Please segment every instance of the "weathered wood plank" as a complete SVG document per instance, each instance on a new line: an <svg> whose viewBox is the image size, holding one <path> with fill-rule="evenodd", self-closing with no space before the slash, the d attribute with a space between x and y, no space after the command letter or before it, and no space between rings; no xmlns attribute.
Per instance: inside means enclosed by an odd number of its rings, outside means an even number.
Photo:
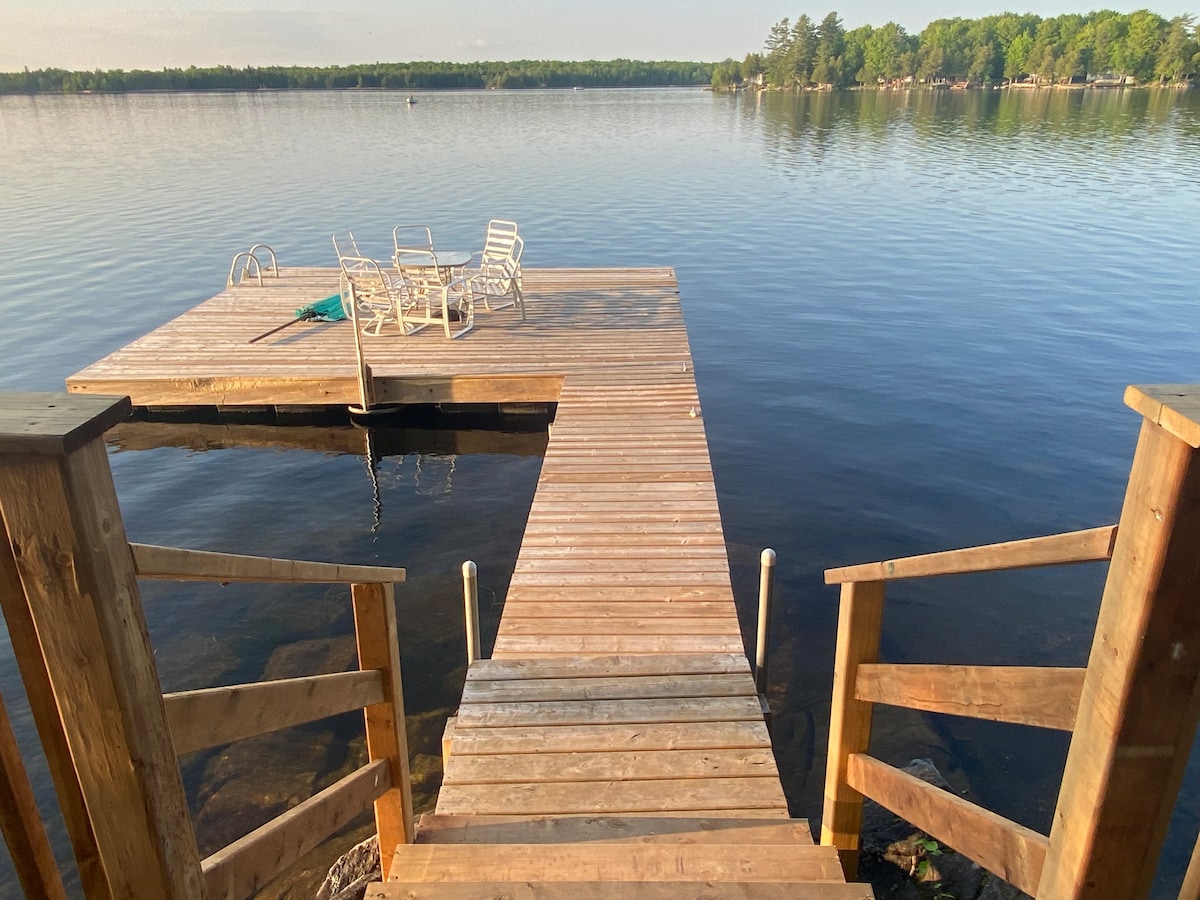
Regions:
<svg viewBox="0 0 1200 900"><path fill-rule="evenodd" d="M554 678L605 678L637 676L719 675L729 673L749 673L748 663L741 653L714 654L710 653L676 653L652 655L625 655L597 656L582 660L487 659L478 661L468 670L466 681L498 681L504 679Z"/></svg>
<svg viewBox="0 0 1200 900"><path fill-rule="evenodd" d="M881 703L926 711L1071 731L1073 729L1086 669L1078 668L864 664L858 665L855 692L855 700Z"/></svg>
<svg viewBox="0 0 1200 900"><path fill-rule="evenodd" d="M779 777L773 754L766 750L686 750L627 752L614 750L592 752L474 755L452 756L445 770L445 783L458 785L483 784L624 781L721 777Z"/></svg>
<svg viewBox="0 0 1200 900"><path fill-rule="evenodd" d="M474 704L460 708L458 716L458 729L526 725L578 725L612 723L662 723L755 721L761 719L761 710L756 699L747 697L707 697L700 698L570 701L546 703L506 702Z"/></svg>
<svg viewBox="0 0 1200 900"><path fill-rule="evenodd" d="M659 600L630 597L623 600L585 604L569 601L540 601L522 599L518 596L506 599L505 609L509 611L513 620L543 618L605 618L630 616L640 618L730 618L728 601L681 601Z"/></svg>
<svg viewBox="0 0 1200 900"><path fill-rule="evenodd" d="M614 884L607 882L513 882L483 881L425 884L407 881L368 885L364 900L477 900L481 897L502 897L506 900L608 900L614 896ZM643 900L781 900L875 900L870 886L850 884L798 882L753 883L722 881L718 883L696 883L686 885L686 891L681 891L679 884L646 882L637 883L637 896Z"/></svg>
<svg viewBox="0 0 1200 900"><path fill-rule="evenodd" d="M242 838L204 859L203 870L208 897L212 900L241 900L254 894L272 878L355 817L392 786L388 762L376 759Z"/></svg>
<svg viewBox="0 0 1200 900"><path fill-rule="evenodd" d="M968 857L1031 896L1036 890L1048 847L1047 837L971 803L967 800L863 754L851 754L847 771L848 782L852 788L873 799L905 820Z"/></svg>
<svg viewBox="0 0 1200 900"><path fill-rule="evenodd" d="M477 678L468 680L464 687L461 703L511 702L547 702L638 699L701 698L721 696L755 696L753 680L741 672L718 675L627 676L613 678L593 677L571 678L536 678L487 681Z"/></svg>
<svg viewBox="0 0 1200 900"><path fill-rule="evenodd" d="M395 583L404 581L407 573L401 568L353 565L251 556L130 543L137 577L170 580L194 580L228 582L332 583Z"/></svg>
<svg viewBox="0 0 1200 900"><path fill-rule="evenodd" d="M697 810L760 808L787 809L777 775L763 777L691 779L648 781L549 783L515 783L476 785L444 784L439 794L437 809L438 813L513 814L626 814L636 812L674 812L691 813Z"/></svg>
<svg viewBox="0 0 1200 900"><path fill-rule="evenodd" d="M179 755L353 710L384 701L382 674L377 670L328 674L180 692L164 695L165 706L175 752Z"/></svg>
<svg viewBox="0 0 1200 900"><path fill-rule="evenodd" d="M667 653L685 651L723 653L737 652L744 649L740 635L556 635L512 635L502 632L496 639L493 656L558 656L584 654L643 653Z"/></svg>
<svg viewBox="0 0 1200 900"><path fill-rule="evenodd" d="M783 822L772 822L757 818L742 819L729 817L696 818L679 816L659 817L651 815L631 817L591 816L562 817L558 816L511 816L441 815L426 813L420 819L416 843L499 844L513 843L540 844L595 842L602 843L731 843L742 844L813 845L812 834L807 820L794 819Z"/></svg>
<svg viewBox="0 0 1200 900"><path fill-rule="evenodd" d="M890 580L908 578L1102 561L1111 557L1118 526L1113 525L1073 532L858 565L825 570L825 584Z"/></svg>
<svg viewBox="0 0 1200 900"><path fill-rule="evenodd" d="M535 635L576 636L677 635L681 636L718 635L741 638L737 617L721 618L712 617L684 618L656 617L646 618L609 616L601 618L564 617L560 618L522 618L518 610L510 610L505 620L505 638L512 638Z"/></svg>
<svg viewBox="0 0 1200 900"><path fill-rule="evenodd" d="M452 756L467 754L568 752L602 751L617 746L629 751L644 750L770 748L770 739L761 715L755 720L732 721L600 724L563 726L538 724L534 725L478 728L455 728Z"/></svg>
<svg viewBox="0 0 1200 900"><path fill-rule="evenodd" d="M741 882L799 881L836 882L841 880L835 855L827 848L797 845L782 855L769 845L573 845L555 845L550 853L546 845L497 845L420 844L400 849L392 864L397 879L424 882L518 881L691 882L721 881L730 871L736 871Z"/></svg>

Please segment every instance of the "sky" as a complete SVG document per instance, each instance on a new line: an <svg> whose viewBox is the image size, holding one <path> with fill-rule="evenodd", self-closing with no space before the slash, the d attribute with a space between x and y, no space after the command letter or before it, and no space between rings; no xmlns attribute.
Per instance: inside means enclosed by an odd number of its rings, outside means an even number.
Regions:
<svg viewBox="0 0 1200 900"><path fill-rule="evenodd" d="M910 0L901 5L868 0L845 0L816 7L773 0L745 3L720 0L448 0L420 3L402 0L117 0L3 0L0 4L0 72L53 67L79 70L234 65L325 65L420 60L461 62L524 59L616 59L717 61L760 50L771 24L806 13L817 21L834 8L848 28L894 21L917 33L932 19L958 16L972 18L1011 10L1047 16L1105 8L1126 12L1147 6L1165 17L1200 12L1200 7L1175 0L1078 4L1078 0L1007 2L1000 0Z"/></svg>

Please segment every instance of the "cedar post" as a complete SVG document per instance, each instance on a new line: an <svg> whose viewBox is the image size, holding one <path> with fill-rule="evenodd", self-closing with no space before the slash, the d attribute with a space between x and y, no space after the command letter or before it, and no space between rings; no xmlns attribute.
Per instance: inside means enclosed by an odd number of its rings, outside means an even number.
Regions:
<svg viewBox="0 0 1200 900"><path fill-rule="evenodd" d="M846 783L850 755L868 751L871 732L873 704L854 698L858 665L877 661L881 635L886 583L882 581L842 584L835 658L835 665L821 839L821 845L836 847L847 879L856 880L864 797Z"/></svg>
<svg viewBox="0 0 1200 900"><path fill-rule="evenodd" d="M8 543L36 635L102 865L113 897L204 898L199 856L173 748L131 558L103 441L103 432L131 414L129 399L58 394L0 394L0 507ZM31 654L29 644L14 645L15 653ZM37 661L26 660L21 671L37 669Z"/></svg>
<svg viewBox="0 0 1200 900"><path fill-rule="evenodd" d="M1200 511L1200 386L1129 387L1125 402L1145 417L1134 457L1076 721L1037 896L1055 899L1124 900L1148 895L1198 722L1197 693L1200 673Z"/></svg>
<svg viewBox="0 0 1200 900"><path fill-rule="evenodd" d="M73 849L82 887L89 900L108 900L111 896L75 769L70 754L49 676L4 524L0 515L0 604L33 719L56 791L58 802Z"/></svg>
<svg viewBox="0 0 1200 900"><path fill-rule="evenodd" d="M4 703L0 697L0 827L25 897L29 900L66 900L66 893L36 803Z"/></svg>
<svg viewBox="0 0 1200 900"><path fill-rule="evenodd" d="M383 674L384 701L364 708L367 748L370 761L387 760L390 765L392 787L374 802L382 875L387 878L392 856L398 843L413 843L415 835L398 638L398 630L393 586L389 584L353 584L352 589L356 636L360 670L379 669Z"/></svg>

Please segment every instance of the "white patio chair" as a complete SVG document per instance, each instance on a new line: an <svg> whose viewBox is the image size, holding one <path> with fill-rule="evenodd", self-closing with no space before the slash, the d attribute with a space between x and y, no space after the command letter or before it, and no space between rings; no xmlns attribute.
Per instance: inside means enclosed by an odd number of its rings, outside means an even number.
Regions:
<svg viewBox="0 0 1200 900"><path fill-rule="evenodd" d="M483 298L485 307L489 310L502 309L516 305L524 322L526 317L522 287L521 259L525 241L514 232L510 236L505 234L502 241L490 242L483 252L479 269L468 269L465 273L474 294Z"/></svg>
<svg viewBox="0 0 1200 900"><path fill-rule="evenodd" d="M394 260L402 254L412 252L432 252L434 248L429 227L422 225L398 225L393 228Z"/></svg>
<svg viewBox="0 0 1200 900"><path fill-rule="evenodd" d="M405 247L397 247L396 270L411 302L401 309L401 326L441 324L447 338L458 338L472 329L474 315L474 297L469 283L455 267L442 264L434 251ZM450 327L453 322L459 323L457 330Z"/></svg>
<svg viewBox="0 0 1200 900"><path fill-rule="evenodd" d="M416 306L417 302L408 292L402 280L391 276L375 260L365 257L343 256L338 259L341 267L341 288L343 304L348 316L353 314L351 306L355 305L362 333L379 336L384 325L395 322L402 334L410 335L426 326L407 321L405 311Z"/></svg>
<svg viewBox="0 0 1200 900"><path fill-rule="evenodd" d="M352 231L347 230L332 235L332 241L339 260L343 257L368 258L359 249Z"/></svg>

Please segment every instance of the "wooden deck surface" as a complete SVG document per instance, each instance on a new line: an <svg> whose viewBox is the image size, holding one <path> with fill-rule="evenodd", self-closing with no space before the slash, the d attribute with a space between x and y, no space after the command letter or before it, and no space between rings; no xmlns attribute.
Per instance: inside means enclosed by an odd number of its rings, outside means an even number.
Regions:
<svg viewBox="0 0 1200 900"><path fill-rule="evenodd" d="M380 402L554 402L559 404L492 656L471 667L450 746L438 813L543 815L656 814L787 817L787 809L743 647L694 373L674 272L668 268L666 269L525 270L526 322L513 310L477 312L475 330L453 342L432 328L407 338L395 333L365 340L365 351ZM68 379L69 391L130 394L136 406L357 403L352 330L348 325L301 323L252 346L248 339L290 318L295 308L337 292L337 270L285 269L281 278L230 289Z"/></svg>

